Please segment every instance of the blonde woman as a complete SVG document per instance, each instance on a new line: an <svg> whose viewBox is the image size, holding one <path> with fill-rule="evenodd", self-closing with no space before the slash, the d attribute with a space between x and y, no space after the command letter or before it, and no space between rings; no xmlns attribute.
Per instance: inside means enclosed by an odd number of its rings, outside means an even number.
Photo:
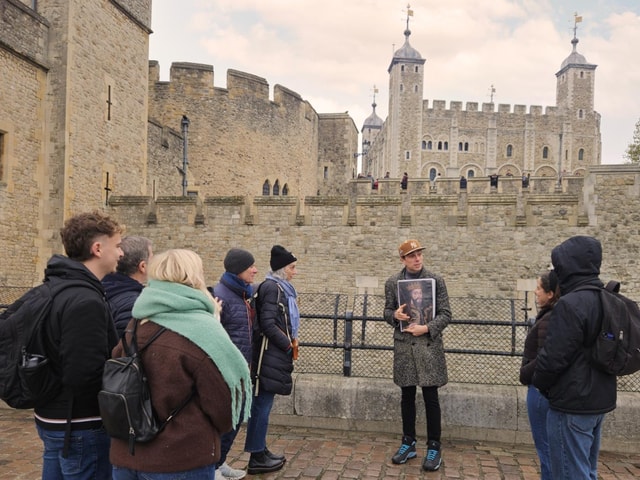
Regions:
<svg viewBox="0 0 640 480"><path fill-rule="evenodd" d="M154 256L149 265L148 284L136 301L132 311L134 318L142 319L137 330L138 344L141 348L162 326L167 329L151 343L142 356L150 384L152 403L160 419L164 419L194 390L194 396L157 437L148 443L136 444L135 455L130 455L128 441L112 439L110 456L114 480L155 479L214 479L216 463L221 453L220 436L247 418L240 418L241 412L250 412L251 384L247 362L231 341L219 321L219 307L206 288L201 258L193 250L173 249ZM113 351L113 357L123 356L122 342ZM126 330L131 330L132 322Z"/></svg>

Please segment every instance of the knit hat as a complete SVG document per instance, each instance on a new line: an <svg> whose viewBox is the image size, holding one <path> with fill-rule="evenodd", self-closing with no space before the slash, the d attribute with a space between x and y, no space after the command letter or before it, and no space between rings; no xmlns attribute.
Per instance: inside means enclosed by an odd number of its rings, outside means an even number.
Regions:
<svg viewBox="0 0 640 480"><path fill-rule="evenodd" d="M292 263L297 261L297 259L292 253L288 251L283 247L279 245L273 245L271 252L270 264L272 271L276 271Z"/></svg>
<svg viewBox="0 0 640 480"><path fill-rule="evenodd" d="M252 254L245 250L237 248L232 248L227 253L224 260L224 267L226 271L237 275L243 272L256 263Z"/></svg>

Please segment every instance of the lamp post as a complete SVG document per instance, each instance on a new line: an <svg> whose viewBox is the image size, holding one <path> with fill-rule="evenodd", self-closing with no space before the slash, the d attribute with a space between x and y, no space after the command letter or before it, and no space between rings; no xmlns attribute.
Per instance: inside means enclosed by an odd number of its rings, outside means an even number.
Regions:
<svg viewBox="0 0 640 480"><path fill-rule="evenodd" d="M182 180L182 196L187 196L187 175L188 157L187 153L188 141L188 130L190 122L187 116L183 114L181 122L183 141L183 162L182 169L178 169L181 171L183 179Z"/></svg>

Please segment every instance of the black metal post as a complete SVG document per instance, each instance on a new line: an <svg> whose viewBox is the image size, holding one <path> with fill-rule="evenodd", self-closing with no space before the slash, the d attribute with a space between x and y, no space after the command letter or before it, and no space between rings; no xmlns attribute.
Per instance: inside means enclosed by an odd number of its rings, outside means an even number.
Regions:
<svg viewBox="0 0 640 480"><path fill-rule="evenodd" d="M352 347L353 325L353 312L348 310L345 314L344 348L343 363L343 376L350 377L352 373Z"/></svg>

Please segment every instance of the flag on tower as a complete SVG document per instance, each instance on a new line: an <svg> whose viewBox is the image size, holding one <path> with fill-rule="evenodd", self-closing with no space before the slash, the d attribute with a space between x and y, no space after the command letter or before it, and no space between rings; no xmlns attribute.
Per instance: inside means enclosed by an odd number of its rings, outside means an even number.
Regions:
<svg viewBox="0 0 640 480"><path fill-rule="evenodd" d="M582 16L575 16L575 22L578 23L582 22Z"/></svg>

